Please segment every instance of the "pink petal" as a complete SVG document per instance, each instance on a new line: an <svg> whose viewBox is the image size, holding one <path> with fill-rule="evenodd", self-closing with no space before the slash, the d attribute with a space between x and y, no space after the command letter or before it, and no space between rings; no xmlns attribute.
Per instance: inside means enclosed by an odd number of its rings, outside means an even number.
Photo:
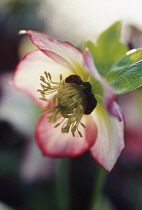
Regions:
<svg viewBox="0 0 142 210"><path fill-rule="evenodd" d="M53 82L54 81L59 82L60 74L62 74L64 80L68 75L72 74L72 71L57 63L46 55L41 51L37 50L28 54L27 54L23 60L19 62L15 71L14 77L12 82L11 80L11 84L15 86L15 87L31 96L33 100L34 100L36 104L42 107L47 107L47 102L45 102L40 99L41 95L37 90L37 89L41 89L40 83L40 76L44 76L44 71L51 73Z"/></svg>
<svg viewBox="0 0 142 210"><path fill-rule="evenodd" d="M92 55L90 53L88 49L87 48L83 54L84 59L88 72L94 77L102 84L104 91L104 102L106 107L110 114L116 117L121 118L118 115L117 111L114 109L114 105L113 103L116 98L116 96L112 88L98 72L93 61Z"/></svg>
<svg viewBox="0 0 142 210"><path fill-rule="evenodd" d="M89 73L98 80L101 81L101 77L96 68L94 63L93 58L89 50L87 49L85 49L84 53L83 51L83 55L85 63L85 64Z"/></svg>
<svg viewBox="0 0 142 210"><path fill-rule="evenodd" d="M49 115L43 115L40 119L37 125L36 130L36 135L37 143L43 154L43 155L53 157L72 157L77 156L83 153L95 143L97 133L96 126L92 117L90 116L92 115L83 117L82 122L86 123L86 128L83 128L81 125L79 129L80 130L83 136L84 137L80 137L78 133L76 131L75 137L72 136L71 132L66 134L61 133L61 127L62 125L56 128L54 128L54 124L49 125L47 117ZM59 123L61 120L60 118Z"/></svg>
<svg viewBox="0 0 142 210"><path fill-rule="evenodd" d="M64 42L58 41L42 33L40 33L35 31L27 30L29 31L23 30L19 32L21 33L19 34L29 34L33 43L34 44L41 50L54 60L59 63L62 64L64 63L64 65L70 68L74 67L73 68L75 71L76 69L76 64L84 65L83 57L81 51L73 46L73 45L67 42Z"/></svg>
<svg viewBox="0 0 142 210"><path fill-rule="evenodd" d="M109 110L109 114L113 115L115 117L120 121L123 121L123 115L120 108L116 102L114 100L110 105Z"/></svg>
<svg viewBox="0 0 142 210"><path fill-rule="evenodd" d="M124 147L124 121L122 120L120 121L116 118L112 116L109 116L105 109L99 105L98 105L94 112L92 114L95 120L96 120L97 130L98 133L97 138L95 144L91 147L90 151L92 155L102 167L109 171L112 169L118 158L120 154ZM119 114L121 117L121 119L123 119L122 112L121 114L120 108L116 109L119 110Z"/></svg>

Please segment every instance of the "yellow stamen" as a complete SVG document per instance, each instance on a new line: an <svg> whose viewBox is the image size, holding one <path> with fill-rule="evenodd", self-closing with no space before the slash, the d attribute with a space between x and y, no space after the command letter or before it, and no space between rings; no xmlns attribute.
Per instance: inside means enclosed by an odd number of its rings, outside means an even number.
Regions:
<svg viewBox="0 0 142 210"><path fill-rule="evenodd" d="M48 108L44 110L44 114L48 113L52 113L51 114L48 118L49 118L49 123L54 123L61 117L63 117L63 121L62 119L60 123L55 124L54 128L55 127L57 127L62 124L62 130L61 128L62 133L67 133L71 131L73 136L75 136L75 132L77 131L81 138L83 136L82 135L78 128L79 125L83 126L85 129L85 125L81 122L81 120L86 108L86 97L83 91L84 87L80 85L73 83L69 83L62 80L62 75L60 75L60 82L54 82L53 83L52 78L50 73L44 72L45 76L46 77L40 76L42 90L38 90L41 94L42 97L40 99L45 101L52 102L54 106L50 108ZM55 93L55 94L52 99L47 98L51 93Z"/></svg>

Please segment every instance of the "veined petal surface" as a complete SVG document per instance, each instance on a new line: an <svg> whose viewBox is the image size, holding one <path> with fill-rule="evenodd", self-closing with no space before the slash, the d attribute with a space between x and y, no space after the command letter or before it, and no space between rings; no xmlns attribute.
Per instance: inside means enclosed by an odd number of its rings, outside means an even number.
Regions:
<svg viewBox="0 0 142 210"><path fill-rule="evenodd" d="M60 80L60 74L62 74L64 80L68 75L72 74L71 70L57 63L46 55L41 51L40 50L36 50L26 55L24 59L20 61L16 68L14 76L12 81L11 82L15 87L31 96L35 103L41 107L47 107L47 103L40 99L41 95L37 90L37 89L41 89L40 83L40 76L44 76L44 71L50 72L52 76L52 80L55 82L59 82Z"/></svg>
<svg viewBox="0 0 142 210"><path fill-rule="evenodd" d="M47 118L49 114L45 114L40 118L36 128L36 135L37 143L43 154L43 155L53 157L72 157L77 156L83 153L91 147L94 143L96 139L97 133L97 131L95 123L91 115L83 117L82 122L86 125L86 129L81 126L79 128L83 136L81 138L77 132L75 133L75 137L73 137L71 132L67 133L63 133L61 132L61 128L62 124L58 127L54 128L54 127L56 123L50 125ZM59 123L61 120L60 118Z"/></svg>
<svg viewBox="0 0 142 210"><path fill-rule="evenodd" d="M121 121L114 117L109 115L108 114L104 108L100 105L98 105L95 110L92 114L96 122L97 128L97 138L95 143L90 149L92 156L96 159L98 163L108 171L110 171L113 167L117 160L120 154L124 147L124 121L122 120L121 119ZM122 113L118 107L120 118L123 119ZM115 106L119 106L116 103Z"/></svg>
<svg viewBox="0 0 142 210"><path fill-rule="evenodd" d="M76 48L71 44L67 42L64 42L58 41L42 33L40 33L35 31L27 30L29 31L23 30L22 31L21 29L20 34L29 34L33 43L34 44L41 50L45 53L50 57L56 61L67 66L70 65L74 70L75 72L76 68L76 65L83 66L84 66L84 62L83 58L82 53L79 49Z"/></svg>

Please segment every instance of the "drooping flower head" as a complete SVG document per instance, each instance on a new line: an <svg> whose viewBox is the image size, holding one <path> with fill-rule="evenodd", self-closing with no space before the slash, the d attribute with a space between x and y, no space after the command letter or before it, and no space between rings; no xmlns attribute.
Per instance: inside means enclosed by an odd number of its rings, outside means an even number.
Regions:
<svg viewBox="0 0 142 210"><path fill-rule="evenodd" d="M111 170L124 147L123 128L124 130L123 116L120 108L115 101L115 95L112 88L98 72L95 66L91 55L88 49L82 52L69 43L57 41L41 33L30 31L21 31L20 34L29 34L33 43L38 47L38 49L26 55L24 59L17 65L12 83L15 87L31 96L31 97L37 105L43 108L43 113L38 122L36 128L36 139L38 145L45 156L58 157L73 157L81 154L89 149L92 155L97 161L101 165L107 170Z"/></svg>

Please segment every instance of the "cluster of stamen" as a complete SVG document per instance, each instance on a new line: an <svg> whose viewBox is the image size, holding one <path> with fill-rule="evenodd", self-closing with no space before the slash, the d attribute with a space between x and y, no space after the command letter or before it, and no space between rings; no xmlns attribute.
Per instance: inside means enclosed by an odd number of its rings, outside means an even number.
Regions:
<svg viewBox="0 0 142 210"><path fill-rule="evenodd" d="M58 123L56 123L54 127L57 127L62 124L62 128L61 129L62 133L67 133L71 131L73 136L75 136L75 132L77 131L81 138L83 136L82 135L78 128L79 124L85 128L85 126L81 121L83 114L90 114L96 105L97 104L96 100L90 90L91 86L88 82L83 83L81 79L78 75L71 75L64 80L62 79L62 75L60 75L60 81L58 82L53 82L50 73L44 72L45 76L40 76L42 90L38 90L41 94L42 97L40 99L45 101L52 102L53 105L54 106L43 110L44 115L45 114L50 113L52 114L48 117L49 119L49 124L54 123L62 117L64 118ZM87 99L87 95L89 98L91 95L91 103L88 103ZM52 94L54 93L53 97L51 99L47 96ZM93 106L91 105L91 110L90 108L90 104L93 104L92 103L92 97L94 101Z"/></svg>

